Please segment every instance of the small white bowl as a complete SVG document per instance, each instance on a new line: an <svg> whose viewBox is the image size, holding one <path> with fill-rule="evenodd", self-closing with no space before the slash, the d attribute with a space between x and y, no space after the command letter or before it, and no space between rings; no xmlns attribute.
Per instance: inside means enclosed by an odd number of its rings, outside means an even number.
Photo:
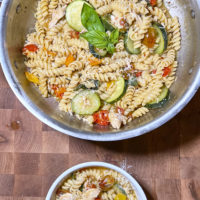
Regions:
<svg viewBox="0 0 200 200"><path fill-rule="evenodd" d="M72 173L79 170L84 168L97 167L102 167L114 170L118 172L122 175L127 178L127 179L131 184L136 193L138 200L147 200L147 199L144 192L141 187L135 179L125 171L122 169L118 167L111 164L106 163L102 162L88 162L80 164L79 164L67 170L58 177L52 185L48 192L47 197L46 195L46 200L55 200L57 190L70 175Z"/></svg>

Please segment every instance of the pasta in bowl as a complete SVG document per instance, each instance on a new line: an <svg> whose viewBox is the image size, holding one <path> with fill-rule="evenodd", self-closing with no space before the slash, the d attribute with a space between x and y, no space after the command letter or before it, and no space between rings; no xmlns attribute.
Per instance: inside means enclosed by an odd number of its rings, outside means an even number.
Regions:
<svg viewBox="0 0 200 200"><path fill-rule="evenodd" d="M108 200L106 199L115 200L146 200L146 197L142 189L136 181L128 174L120 168L110 164L101 162L90 162L86 163L80 164L71 168L58 177L51 187L47 195L46 200L67 200L71 199L76 200L76 199L87 200Z"/></svg>
<svg viewBox="0 0 200 200"><path fill-rule="evenodd" d="M98 1L94 0L84 1L39 0L36 15L35 31L27 35L27 39L23 49L23 53L26 57L25 65L29 68L26 73L26 78L37 86L44 97L55 97L59 103L59 109L72 115L74 115L91 125L96 124L100 126L106 126L110 125L114 128L118 129L129 122L148 113L152 109L156 109L165 105L169 99L169 89L176 78L176 71L178 64L176 57L181 45L180 25L177 17L171 17L168 11L161 0L153 1L144 0L122 1L114 0Z"/></svg>

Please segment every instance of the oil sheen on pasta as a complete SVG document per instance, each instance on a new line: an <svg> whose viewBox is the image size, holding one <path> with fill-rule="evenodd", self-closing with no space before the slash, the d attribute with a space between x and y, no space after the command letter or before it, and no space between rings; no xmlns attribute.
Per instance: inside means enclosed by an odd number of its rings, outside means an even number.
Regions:
<svg viewBox="0 0 200 200"><path fill-rule="evenodd" d="M133 188L126 178L117 172L109 169L103 168L86 168L79 171L73 173L62 185L57 191L56 196L56 200L113 200L137 200L137 198Z"/></svg>
<svg viewBox="0 0 200 200"><path fill-rule="evenodd" d="M178 63L176 57L181 45L180 25L177 17L172 18L161 0L154 1L148 0L88 0L87 3L90 4L101 19L109 19L109 24L120 31L120 35L117 42L114 46L114 53L107 53L103 50L99 51L102 56L96 57L89 47L88 41L80 37L80 33L71 28L68 23L65 16L67 7L74 1L71 0L39 0L36 14L35 31L27 35L27 39L23 49L23 53L26 57L25 65L27 66L26 78L37 86L43 97L55 97L59 104L59 109L72 115L73 114L91 125L96 124L100 126L106 126L110 125L117 129L131 121L146 114L152 109L162 106L167 102L167 91L165 95L162 90L168 91L175 80ZM73 109L72 104L73 99L81 97L76 95L85 90L92 91L95 95L90 94L90 98L85 97L80 100L82 108L86 107L95 106L87 115L72 112L79 109ZM67 188L70 192L80 194L79 188L71 189ZM99 104L95 105L91 103L94 96ZM111 190L111 194L107 191L104 195L115 195L115 191ZM112 31L106 30L106 34L110 35ZM118 87L123 84L119 83L124 83L123 88ZM85 113L83 110L79 113Z"/></svg>

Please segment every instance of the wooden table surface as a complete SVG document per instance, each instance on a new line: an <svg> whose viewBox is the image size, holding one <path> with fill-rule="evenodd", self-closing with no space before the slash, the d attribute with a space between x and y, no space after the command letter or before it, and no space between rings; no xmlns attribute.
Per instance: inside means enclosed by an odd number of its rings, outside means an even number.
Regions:
<svg viewBox="0 0 200 200"><path fill-rule="evenodd" d="M72 166L79 163L89 161L103 161L115 164L126 170L137 179L144 189L149 200L200 200L200 90L186 108L176 117L161 127L154 131L143 136L125 141L104 143L100 142L93 142L76 139L57 132L43 124L24 108L18 101L9 87L0 69L0 200L40 200L45 199L45 196L51 184L60 173Z"/></svg>

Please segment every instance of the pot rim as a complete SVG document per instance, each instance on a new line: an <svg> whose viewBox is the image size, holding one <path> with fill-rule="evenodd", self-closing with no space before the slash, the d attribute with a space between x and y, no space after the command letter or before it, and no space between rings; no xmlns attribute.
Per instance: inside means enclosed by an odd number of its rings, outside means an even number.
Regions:
<svg viewBox="0 0 200 200"><path fill-rule="evenodd" d="M197 72L193 82L179 101L175 104L165 113L160 117L142 126L135 129L113 133L109 132L101 134L93 133L86 131L82 131L66 126L54 119L49 116L40 110L28 97L18 82L12 70L11 64L9 60L8 55L6 48L4 44L5 38L5 29L7 21L6 14L12 1L8 0L4 0L1 6L0 15L0 58L1 66L8 83L14 93L20 101L34 116L47 125L58 131L71 136L82 139L86 140L97 141L117 141L131 138L139 136L151 131L159 127L171 119L181 111L189 102L198 90L200 86L200 63L199 63Z"/></svg>

